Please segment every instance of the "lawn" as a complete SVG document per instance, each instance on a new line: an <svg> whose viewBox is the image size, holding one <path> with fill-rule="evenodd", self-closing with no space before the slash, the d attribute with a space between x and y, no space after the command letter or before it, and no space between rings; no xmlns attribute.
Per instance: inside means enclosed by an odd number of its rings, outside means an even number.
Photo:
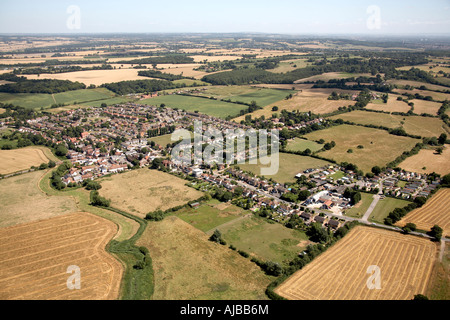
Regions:
<svg viewBox="0 0 450 320"><path fill-rule="evenodd" d="M318 168L326 166L331 164L330 162L306 156L302 156L293 154L283 153L279 153L279 164L277 173L273 175L265 175L266 178L271 178L275 181L280 183L295 182L295 176L299 173L307 169L312 168ZM242 170L251 172L258 176L262 176L261 172L261 168L269 168L271 165L262 165L258 159L258 164L238 164L237 166L241 168Z"/></svg>
<svg viewBox="0 0 450 320"><path fill-rule="evenodd" d="M380 199L371 214L369 218L369 222L370 221L381 223L384 223L384 218L386 218L390 212L394 210L396 208L402 208L409 204L410 202L400 199L398 199L387 197L384 199Z"/></svg>
<svg viewBox="0 0 450 320"><path fill-rule="evenodd" d="M383 130L350 125L341 125L313 132L303 136L310 140L318 140L323 139L327 142L335 141L336 146L330 150L317 153L326 158L332 159L338 162L346 162L356 164L358 168L365 172L369 172L373 166L378 166L382 167L394 160L405 151L409 151L421 140L405 137L392 135ZM364 147L361 149L357 148L360 144ZM350 149L354 151L351 153L346 152Z"/></svg>
<svg viewBox="0 0 450 320"><path fill-rule="evenodd" d="M237 116L241 110L248 108L248 106L202 98L189 96L185 96L173 94L173 95L160 96L158 97L141 100L139 103L156 106L163 104L171 108L176 108L192 112L198 111L198 112L220 118L225 118L228 116Z"/></svg>
<svg viewBox="0 0 450 320"><path fill-rule="evenodd" d="M232 221L237 218L242 217L246 212L245 210L232 204L222 203L219 201L213 199L197 208L185 207L173 213L177 217L190 224L200 230L205 232L212 231L217 227L225 223Z"/></svg>
<svg viewBox="0 0 450 320"><path fill-rule="evenodd" d="M357 218L362 218L366 212L373 200L373 194L365 193L361 192L361 201L356 204L356 205L345 212L345 215L350 217Z"/></svg>
<svg viewBox="0 0 450 320"><path fill-rule="evenodd" d="M296 138L288 142L287 147L286 149L290 151L298 151L302 152L306 150L306 149L310 149L313 152L315 152L321 149L322 149L323 145L316 142L303 139L299 138Z"/></svg>
<svg viewBox="0 0 450 320"><path fill-rule="evenodd" d="M444 128L445 124L442 120L438 118L414 116L404 116L370 112L357 110L351 112L330 117L330 119L341 119L359 124L367 125L369 124L382 126L390 128L396 128L403 127L408 134L417 135L424 137L438 136L442 133L447 132Z"/></svg>
<svg viewBox="0 0 450 320"><path fill-rule="evenodd" d="M271 261L280 263L286 263L296 257L298 253L303 251L309 242L308 238L304 232L297 230L287 228L278 223L270 223L263 219L252 216L218 228L226 242L233 245L238 249L246 252L264 261Z"/></svg>
<svg viewBox="0 0 450 320"><path fill-rule="evenodd" d="M171 144L177 141L171 141L172 134L167 134L165 135L159 136L150 138L149 141L153 141L157 144L163 147L165 147L168 145L166 144ZM193 135L192 133L191 137Z"/></svg>

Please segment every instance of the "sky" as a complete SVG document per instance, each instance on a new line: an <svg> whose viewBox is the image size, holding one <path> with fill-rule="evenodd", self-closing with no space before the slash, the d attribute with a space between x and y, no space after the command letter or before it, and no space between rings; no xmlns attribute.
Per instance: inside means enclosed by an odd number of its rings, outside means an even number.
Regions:
<svg viewBox="0 0 450 320"><path fill-rule="evenodd" d="M109 0L0 0L0 33L170 33L222 33L251 32L293 34L333 34L404 35L442 34L450 35L450 0L388 0L351 0L347 1L315 0L230 0L223 1L209 0L173 0L161 1L149 0L145 1L129 0L125 1Z"/></svg>

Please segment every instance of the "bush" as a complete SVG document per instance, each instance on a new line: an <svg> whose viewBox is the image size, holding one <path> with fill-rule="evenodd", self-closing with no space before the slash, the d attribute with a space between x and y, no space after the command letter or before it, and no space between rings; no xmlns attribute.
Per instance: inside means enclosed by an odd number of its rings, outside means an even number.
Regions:
<svg viewBox="0 0 450 320"><path fill-rule="evenodd" d="M164 219L165 217L165 215L163 211L161 210L156 210L158 211L151 212L146 214L145 220L156 221L160 221Z"/></svg>
<svg viewBox="0 0 450 320"><path fill-rule="evenodd" d="M86 188L88 190L100 190L102 188L101 184L95 181L89 181L88 183L87 181Z"/></svg>

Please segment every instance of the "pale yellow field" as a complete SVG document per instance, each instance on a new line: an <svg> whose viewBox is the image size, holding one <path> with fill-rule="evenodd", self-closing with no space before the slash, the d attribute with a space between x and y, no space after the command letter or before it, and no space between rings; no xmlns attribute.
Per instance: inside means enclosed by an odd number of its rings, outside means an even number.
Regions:
<svg viewBox="0 0 450 320"><path fill-rule="evenodd" d="M410 106L405 102L397 100L397 97L401 97L401 95L389 94L389 97L387 103L382 103L381 99L376 101L377 102L372 102L367 105L366 108L367 109L390 112L402 112L406 113L410 110ZM401 98L405 98L407 97L403 97Z"/></svg>
<svg viewBox="0 0 450 320"><path fill-rule="evenodd" d="M2 113L6 112L6 109L0 108L0 114L4 114Z"/></svg>
<svg viewBox="0 0 450 320"><path fill-rule="evenodd" d="M74 212L78 210L74 198L67 196L47 196L38 186L39 182L44 175L46 171L36 171L0 180L0 227L5 227L52 217Z"/></svg>
<svg viewBox="0 0 450 320"><path fill-rule="evenodd" d="M435 100L439 101L450 100L450 94L432 91L415 89L413 90L397 89L393 89L394 92L411 94L414 95L417 93L426 97L426 96L430 96Z"/></svg>
<svg viewBox="0 0 450 320"><path fill-rule="evenodd" d="M443 235L450 235L450 188L445 188L440 190L428 200L426 204L422 207L414 210L408 214L396 224L401 227L408 223L412 223L416 224L417 228L423 230L428 231L435 225L440 226L443 230Z"/></svg>
<svg viewBox="0 0 450 320"><path fill-rule="evenodd" d="M424 173L429 173L436 172L442 176L450 173L450 146L446 145L441 155L437 154L434 150L423 149L419 151L419 153L408 158L399 164L399 167L403 169L411 172Z"/></svg>
<svg viewBox="0 0 450 320"><path fill-rule="evenodd" d="M42 150L38 148L29 147L29 148L18 149L12 150L0 150L0 174L6 174L28 169L32 166L38 166L43 163L48 163L49 159L47 158Z"/></svg>
<svg viewBox="0 0 450 320"><path fill-rule="evenodd" d="M163 211L176 206L183 205L190 201L201 197L204 194L192 188L185 186L186 181L166 173L146 168L115 175L101 180L102 189L99 191L101 195L111 200L111 206L144 218L147 213L160 209Z"/></svg>
<svg viewBox="0 0 450 320"><path fill-rule="evenodd" d="M195 62L204 62L205 59L208 62L224 61L226 60L231 61L236 60L241 58L240 56L220 55L216 56L200 55L194 55L190 57L193 58Z"/></svg>
<svg viewBox="0 0 450 320"><path fill-rule="evenodd" d="M414 87L417 88L424 86L428 89L433 90L445 91L449 89L448 88L443 86L425 83L423 82L407 80L387 80L387 83L396 85L401 86L409 85Z"/></svg>
<svg viewBox="0 0 450 320"><path fill-rule="evenodd" d="M27 75L26 77L29 79L51 79L64 80L77 81L83 83L88 86L92 84L98 86L102 84L107 83L117 82L131 80L144 80L150 78L138 76L138 69L117 69L115 70L94 70L74 72L63 73L55 74L42 74L38 77L37 75Z"/></svg>
<svg viewBox="0 0 450 320"><path fill-rule="evenodd" d="M328 72L330 73L325 73L318 75L312 76L310 77L297 80L295 83L301 83L307 81L316 81L320 80L327 81L333 79L340 79L353 77L364 76L370 76L370 74L362 74L364 73L358 74L352 74L341 72Z"/></svg>
<svg viewBox="0 0 450 320"><path fill-rule="evenodd" d="M409 101L414 103L414 113L419 114L425 113L433 115L437 115L437 113L442 104L437 102L414 99Z"/></svg>
<svg viewBox="0 0 450 320"><path fill-rule="evenodd" d="M280 295L291 300L411 300L415 295L420 293L424 294L428 284L437 252L437 245L426 239L379 229L358 226L349 232L346 236L303 268L295 273L277 288L275 292ZM369 266L377 266L380 271L380 289L369 289L367 284L372 274L367 272Z"/></svg>
<svg viewBox="0 0 450 320"><path fill-rule="evenodd" d="M36 222L0 229L0 254L2 258L0 262L0 299L5 300L108 300L117 299L119 291L123 270L122 264L105 251L105 247L117 231L117 226L111 221L86 213L75 213ZM73 284L69 279L73 271L68 272L68 266L77 266L80 271L80 290L72 290L68 289L68 283Z"/></svg>

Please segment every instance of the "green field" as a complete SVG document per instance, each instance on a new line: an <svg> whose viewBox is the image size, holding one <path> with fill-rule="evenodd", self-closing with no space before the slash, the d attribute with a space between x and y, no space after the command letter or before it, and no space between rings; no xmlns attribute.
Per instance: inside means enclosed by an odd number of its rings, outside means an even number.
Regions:
<svg viewBox="0 0 450 320"><path fill-rule="evenodd" d="M253 216L218 228L221 233L228 244L232 244L238 249L253 255L262 260L267 261L271 261L281 263L291 260L298 255L299 252L303 251L309 242L306 234L301 231L287 228L278 223L269 223L265 220Z"/></svg>
<svg viewBox="0 0 450 320"><path fill-rule="evenodd" d="M115 97L114 93L104 88L99 88L95 89L89 89L77 90L53 94L44 94L22 93L13 94L9 93L0 93L0 101L4 103L9 103L26 108L48 108L54 104L86 104L96 106L104 102L112 104L111 103L110 99ZM121 102L125 99L121 98Z"/></svg>
<svg viewBox="0 0 450 320"><path fill-rule="evenodd" d="M288 142L287 147L286 149L292 151L298 151L302 152L306 150L306 149L310 149L313 152L315 152L321 149L322 149L323 145L313 141L297 138L293 140Z"/></svg>
<svg viewBox="0 0 450 320"><path fill-rule="evenodd" d="M165 135L149 138L149 141L153 141L157 144L165 148L168 145L166 144L171 144L177 141L171 141L172 134L167 134ZM192 133L191 136L193 135Z"/></svg>
<svg viewBox="0 0 450 320"><path fill-rule="evenodd" d="M369 221L377 222L380 223L384 223L384 218L386 218L390 212L394 210L396 208L400 208L404 207L410 203L410 202L406 201L406 200L390 198L391 197L387 197L384 199L380 199L377 204L370 216Z"/></svg>
<svg viewBox="0 0 450 320"><path fill-rule="evenodd" d="M330 119L341 119L359 124L367 125L369 124L382 126L390 128L396 128L403 127L408 134L417 135L424 137L438 136L446 131L443 126L445 126L444 122L438 118L415 116L404 116L362 111L358 110L343 114L330 117Z"/></svg>
<svg viewBox="0 0 450 320"><path fill-rule="evenodd" d="M366 212L373 200L373 194L365 193L361 192L361 201L358 203L352 208L346 211L345 215L350 217L357 218L362 218Z"/></svg>
<svg viewBox="0 0 450 320"><path fill-rule="evenodd" d="M327 142L335 141L336 146L330 150L317 153L325 158L332 159L338 162L346 162L356 164L358 168L365 172L369 172L373 166L378 166L382 167L388 163L394 160L404 152L412 149L420 140L406 137L391 135L387 131L359 126L347 125L341 125L313 132L305 135L305 138L316 141L322 139ZM349 148L353 150L353 153L348 153ZM364 147L361 149L357 148L360 144Z"/></svg>
<svg viewBox="0 0 450 320"><path fill-rule="evenodd" d="M156 106L163 104L171 108L176 108L192 112L197 111L201 113L221 118L225 118L228 116L237 116L241 110L248 108L246 105L242 105L202 98L178 95L171 95L161 96L153 98L141 100L139 104L144 104Z"/></svg>
<svg viewBox="0 0 450 320"><path fill-rule="evenodd" d="M222 203L217 200L211 200L208 202L203 204L199 207L195 209L188 207L178 210L172 214L200 230L205 232L210 231L223 224L243 216L246 212L245 210L233 205Z"/></svg>
<svg viewBox="0 0 450 320"><path fill-rule="evenodd" d="M306 156L294 155L296 154L279 153L279 165L278 172L274 175L268 175L264 176L268 179L271 178L275 181L280 183L295 182L295 175L307 169L312 168L317 168L329 165L332 163L326 161ZM261 171L259 170L263 167L270 167L270 165L263 165L258 160L258 164L238 164L238 167L245 171L249 171L256 175L261 176Z"/></svg>

